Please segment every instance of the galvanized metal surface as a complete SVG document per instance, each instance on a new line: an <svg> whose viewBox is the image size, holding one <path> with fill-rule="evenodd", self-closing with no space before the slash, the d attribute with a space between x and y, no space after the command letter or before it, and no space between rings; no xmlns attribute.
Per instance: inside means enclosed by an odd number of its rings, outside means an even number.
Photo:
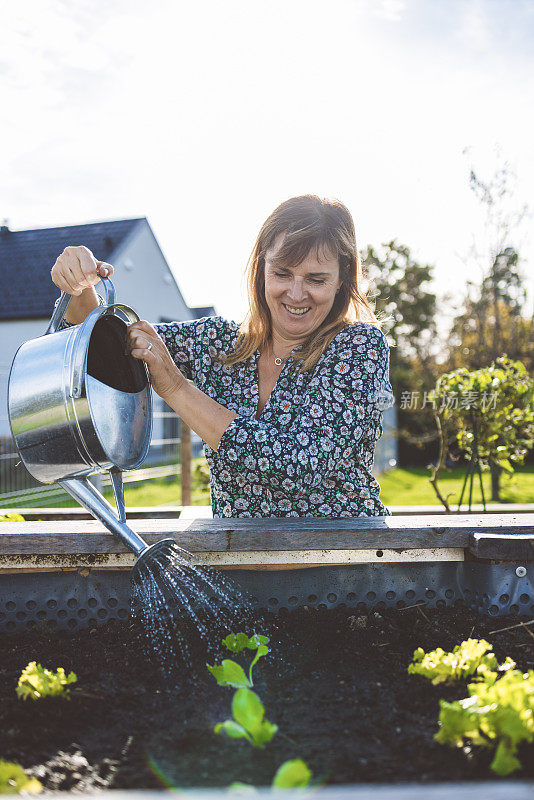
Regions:
<svg viewBox="0 0 534 800"><path fill-rule="evenodd" d="M133 469L144 460L150 443L152 423L152 396L146 367L124 353L123 339L127 325L139 318L128 306L113 305L94 309L81 325L26 341L16 353L10 372L8 391L8 413L15 445L25 466L32 476L43 483L50 483L80 475L102 468Z"/></svg>
<svg viewBox="0 0 534 800"><path fill-rule="evenodd" d="M439 608L462 602L492 616L507 614L530 615L534 614L534 565L526 566L524 576L516 564L494 565L468 562L376 563L371 564L268 571L246 570L229 570L226 575L231 576L241 588L251 596L254 606L278 613L302 606L333 608L342 605L359 610L387 608L402 608L420 603ZM130 612L130 571L83 569L77 571L0 575L0 630L7 632L23 630L36 624L48 624L54 628L73 631L84 627L94 627L111 619L125 620Z"/></svg>

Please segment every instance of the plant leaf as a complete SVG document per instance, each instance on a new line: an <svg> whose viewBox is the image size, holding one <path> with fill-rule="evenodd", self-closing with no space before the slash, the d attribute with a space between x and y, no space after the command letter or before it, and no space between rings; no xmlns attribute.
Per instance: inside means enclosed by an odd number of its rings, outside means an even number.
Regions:
<svg viewBox="0 0 534 800"><path fill-rule="evenodd" d="M256 788L252 785L237 781L232 783L228 788L228 792L235 793L241 795L248 795L257 794Z"/></svg>
<svg viewBox="0 0 534 800"><path fill-rule="evenodd" d="M408 674L418 674L430 679L434 685L462 680L472 675L482 678L487 672L495 672L498 668L498 662L492 651L490 643L485 640L469 639L457 646L450 652L446 652L441 647L427 653L420 647L415 650L412 663L408 667Z"/></svg>
<svg viewBox="0 0 534 800"><path fill-rule="evenodd" d="M234 654L237 654L250 646L250 639L244 632L238 632L240 633L227 635L222 641L223 645Z"/></svg>
<svg viewBox="0 0 534 800"><path fill-rule="evenodd" d="M272 739L278 730L278 726L265 720L258 729L252 735L254 745L261 748Z"/></svg>
<svg viewBox="0 0 534 800"><path fill-rule="evenodd" d="M244 727L247 731L251 732L256 729L261 725L264 715L264 707L261 702L259 697L253 692L246 688L241 688L235 694L232 703L232 712L236 721Z"/></svg>
<svg viewBox="0 0 534 800"><path fill-rule="evenodd" d="M75 673L71 671L67 677L64 670L61 666L56 672L44 668L35 662L30 662L21 674L16 688L16 692L19 698L37 700L47 696L59 696L68 697L69 693L66 685L77 682L77 677Z"/></svg>
<svg viewBox="0 0 534 800"><path fill-rule="evenodd" d="M245 738L251 742L251 737L244 728L233 720L227 720L214 726L214 733L218 734L222 732L226 734L230 738Z"/></svg>
<svg viewBox="0 0 534 800"><path fill-rule="evenodd" d="M498 774L502 776L507 775L516 770L521 768L521 764L517 757L514 754L509 742L501 740L496 749L495 755L491 764L491 769Z"/></svg>
<svg viewBox="0 0 534 800"><path fill-rule="evenodd" d="M268 645L269 641L269 637L259 634L254 634L250 639L249 648L253 649L261 645Z"/></svg>
<svg viewBox="0 0 534 800"><path fill-rule="evenodd" d="M297 788L301 788L307 786L310 782L312 773L306 763L301 759L293 759L285 762L279 767L272 782L272 786L280 789Z"/></svg>
<svg viewBox="0 0 534 800"><path fill-rule="evenodd" d="M262 645L267 645L269 641L269 638L260 634L255 634L249 638L244 632L239 632L239 633L227 635L222 641L223 645L236 655L246 649L255 649Z"/></svg>
<svg viewBox="0 0 534 800"><path fill-rule="evenodd" d="M32 794L39 794L42 790L42 785L37 779L28 777L22 767L15 763L0 760L0 794L16 794L23 791Z"/></svg>
<svg viewBox="0 0 534 800"><path fill-rule="evenodd" d="M221 665L217 665L211 666L206 664L207 668L216 679L219 685L235 687L235 688L248 687L252 685L241 666L235 662L229 659L224 659Z"/></svg>
<svg viewBox="0 0 534 800"><path fill-rule="evenodd" d="M235 720L250 734L253 744L258 747L262 747L273 738L278 729L276 725L264 720L264 708L258 696L248 688L241 688L235 694L232 703L232 712Z"/></svg>

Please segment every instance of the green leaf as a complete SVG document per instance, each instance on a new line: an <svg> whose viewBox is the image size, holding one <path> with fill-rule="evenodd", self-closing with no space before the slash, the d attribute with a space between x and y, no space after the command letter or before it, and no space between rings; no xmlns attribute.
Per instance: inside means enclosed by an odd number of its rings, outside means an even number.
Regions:
<svg viewBox="0 0 534 800"><path fill-rule="evenodd" d="M222 641L223 645L234 654L237 654L250 646L250 638L245 633L239 632L241 633L227 635Z"/></svg>
<svg viewBox="0 0 534 800"><path fill-rule="evenodd" d="M508 741L502 739L499 743L496 749L495 755L491 764L491 769L498 774L502 776L507 775L516 770L521 768L521 764L517 757L513 753L513 749Z"/></svg>
<svg viewBox="0 0 534 800"><path fill-rule="evenodd" d="M252 785L237 781L232 783L228 788L228 792L235 793L241 795L250 795L257 794L256 788Z"/></svg>
<svg viewBox="0 0 534 800"><path fill-rule="evenodd" d="M218 734L222 732L226 734L230 738L245 738L251 742L251 738L244 728L233 720L227 720L222 723L218 723L214 728L214 733Z"/></svg>
<svg viewBox="0 0 534 800"><path fill-rule="evenodd" d="M506 775L520 768L521 764L517 758L517 749L521 742L534 742L534 669L524 673L518 670L509 669L496 680L495 673L486 673L479 682L468 684L469 697L449 703L442 700L439 720L441 728L435 737L437 741L454 746L462 746L464 739L469 739L473 744L491 748L496 747L492 768L497 774Z"/></svg>
<svg viewBox="0 0 534 800"><path fill-rule="evenodd" d="M264 708L258 696L249 689L244 688L238 690L235 694L232 703L232 710L233 716L237 723L243 727L251 736L253 744L258 747L262 747L273 738L278 729L276 725L264 720Z"/></svg>
<svg viewBox="0 0 534 800"><path fill-rule="evenodd" d="M21 674L16 688L16 692L19 698L37 700L47 696L62 696L68 698L69 692L66 685L77 682L77 677L75 673L71 671L67 677L64 670L61 666L54 672L43 667L35 662L30 662Z"/></svg>
<svg viewBox="0 0 534 800"><path fill-rule="evenodd" d="M269 638L260 634L255 634L249 638L244 632L238 632L240 633L227 635L222 641L223 645L228 649L235 654L237 654L245 649L255 649L262 645L267 645L269 641Z"/></svg>
<svg viewBox="0 0 534 800"><path fill-rule="evenodd" d="M262 722L264 715L264 708L258 695L248 689L244 688L238 690L235 694L232 703L232 712L236 721L249 731L255 730Z"/></svg>
<svg viewBox="0 0 534 800"><path fill-rule="evenodd" d="M42 792L42 785L37 779L29 778L22 767L16 763L0 760L0 794L16 794L23 791L30 794L36 794Z"/></svg>
<svg viewBox="0 0 534 800"><path fill-rule="evenodd" d="M217 665L211 666L206 664L207 668L216 679L219 685L224 686L228 686L237 688L244 687L250 687L252 684L247 677L242 667L235 662L229 659L224 659L221 665Z"/></svg>
<svg viewBox="0 0 534 800"><path fill-rule="evenodd" d="M298 788L307 787L310 782L312 773L306 763L301 759L293 759L285 762L279 767L272 782L272 786L281 789Z"/></svg>
<svg viewBox="0 0 534 800"><path fill-rule="evenodd" d="M446 652L440 647L426 654L420 647L415 650L412 663L408 667L408 674L418 674L431 680L433 685L467 679L471 674L481 678L487 672L495 672L498 668L498 662L492 651L490 643L485 640L469 639L457 646L450 652Z"/></svg>
<svg viewBox="0 0 534 800"><path fill-rule="evenodd" d="M249 649L250 648L252 649L261 645L268 645L269 641L269 637L259 634L254 634L250 639Z"/></svg>
<svg viewBox="0 0 534 800"><path fill-rule="evenodd" d="M252 733L253 742L257 747L262 748L266 743L270 742L278 730L278 726L275 724L267 721L263 721L259 729Z"/></svg>

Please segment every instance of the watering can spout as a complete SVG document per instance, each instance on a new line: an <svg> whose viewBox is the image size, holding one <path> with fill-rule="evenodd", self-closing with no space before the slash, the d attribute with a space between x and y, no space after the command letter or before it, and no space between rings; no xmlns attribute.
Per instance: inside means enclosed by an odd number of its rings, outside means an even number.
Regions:
<svg viewBox="0 0 534 800"><path fill-rule="evenodd" d="M149 548L148 544L126 524L123 504L124 500L122 490L122 477L120 473L112 475L117 505L118 517L115 510L90 482L87 477L79 477L63 479L59 483L69 494L93 516L100 521L138 557Z"/></svg>

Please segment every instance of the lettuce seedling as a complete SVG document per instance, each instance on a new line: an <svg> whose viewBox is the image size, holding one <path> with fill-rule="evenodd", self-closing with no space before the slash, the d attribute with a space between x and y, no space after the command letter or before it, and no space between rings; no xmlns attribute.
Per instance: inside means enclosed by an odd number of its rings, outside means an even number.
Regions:
<svg viewBox="0 0 534 800"><path fill-rule="evenodd" d="M294 759L284 762L278 769L272 783L273 788L283 789L298 788L303 788L309 785L312 775L311 771L305 762L301 759Z"/></svg>
<svg viewBox="0 0 534 800"><path fill-rule="evenodd" d="M37 700L47 696L60 696L68 698L69 692L66 685L77 682L77 677L75 673L71 671L67 677L64 669L60 667L56 672L46 669L35 662L30 662L23 671L20 677L16 688L16 692L19 698Z"/></svg>
<svg viewBox="0 0 534 800"><path fill-rule="evenodd" d="M408 666L408 674L418 674L431 680L433 685L463 680L471 676L482 677L487 673L496 671L499 667L498 662L492 650L492 646L486 640L468 639L455 647L452 652L446 652L440 647L426 654L420 647L415 650L413 658L413 663ZM516 665L508 658L502 668L508 668Z"/></svg>
<svg viewBox="0 0 534 800"><path fill-rule="evenodd" d="M304 788L310 785L312 775L311 771L305 762L301 759L293 759L285 762L279 767L272 782L272 789L287 789ZM257 794L257 789L252 785L237 781L233 783L228 787L230 792L246 795Z"/></svg>
<svg viewBox="0 0 534 800"><path fill-rule="evenodd" d="M219 685L224 685L236 688L248 688L253 686L252 673L253 668L260 658L269 652L268 644L269 638L259 634L255 634L250 638L244 633L230 634L221 641L225 647L236 655L246 649L255 649L256 653L250 665L247 678L241 666L230 659L223 660L222 665L218 666L206 665L208 670L214 675Z"/></svg>
<svg viewBox="0 0 534 800"><path fill-rule="evenodd" d="M468 685L469 697L452 703L440 700L440 730L435 736L436 741L453 746L462 747L465 739L469 739L475 745L497 748L490 768L499 775L507 775L522 767L516 753L520 743L534 741L534 670L530 670L526 673L511 669L497 679L495 674L488 674L487 678Z"/></svg>
<svg viewBox="0 0 534 800"><path fill-rule="evenodd" d="M42 792L42 785L37 779L28 777L22 767L16 763L0 760L0 794L16 794L22 792L32 794L36 794Z"/></svg>
<svg viewBox="0 0 534 800"><path fill-rule="evenodd" d="M233 697L232 708L233 719L218 724L213 728L216 734L223 732L231 738L244 738L256 747L261 748L272 739L278 729L277 725L264 720L265 709L259 697L248 688L240 688Z"/></svg>

